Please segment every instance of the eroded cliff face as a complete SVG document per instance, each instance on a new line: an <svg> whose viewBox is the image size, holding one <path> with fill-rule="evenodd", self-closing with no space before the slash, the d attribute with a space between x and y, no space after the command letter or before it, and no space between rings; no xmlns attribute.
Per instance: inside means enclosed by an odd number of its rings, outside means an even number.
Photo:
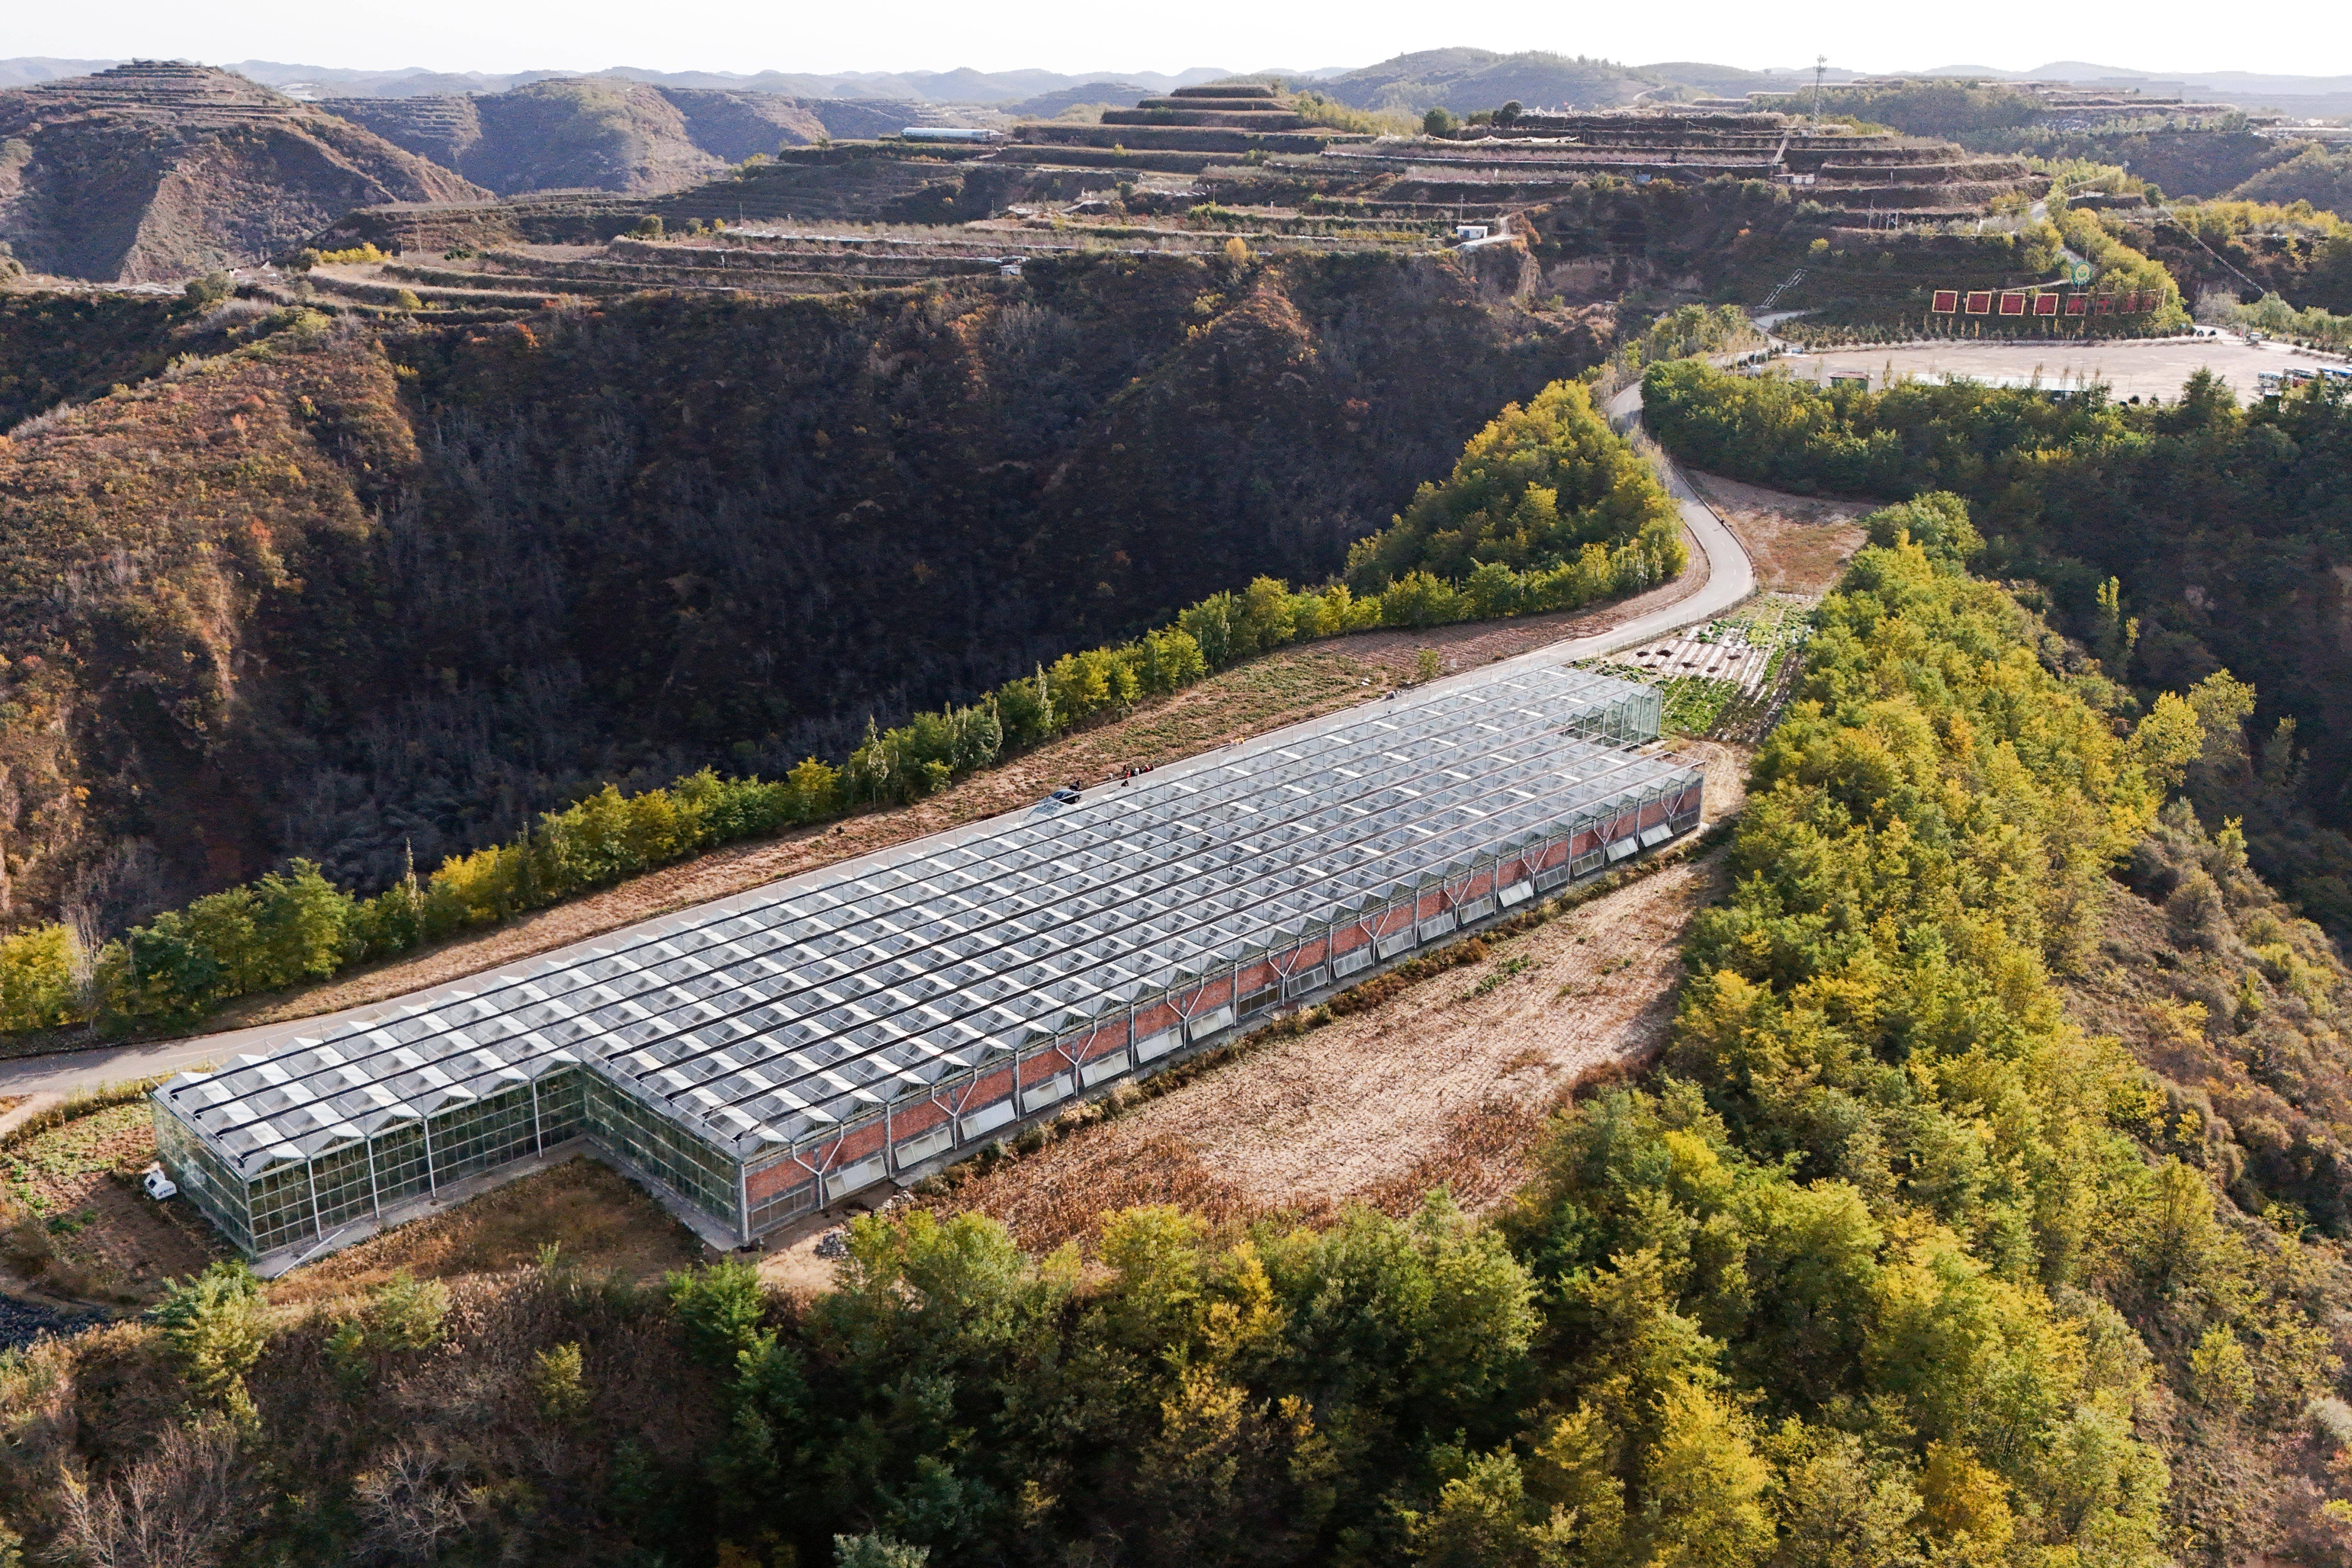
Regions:
<svg viewBox="0 0 2352 1568"><path fill-rule="evenodd" d="M985 294L913 293L780 301L651 297L489 329L413 327L387 337L310 318L257 343L54 417L0 449L0 611L9 660L0 733L13 917L22 921L79 901L117 922L304 853L363 883L516 829L526 815L607 779L644 784L702 763L768 771L851 744L868 721L967 695L1070 648L1118 637L1255 574L1321 577L1501 405L1589 363L1596 348L1580 326L1499 300L1444 258L1297 258L1238 266L1171 258L1033 263L1022 282Z"/></svg>

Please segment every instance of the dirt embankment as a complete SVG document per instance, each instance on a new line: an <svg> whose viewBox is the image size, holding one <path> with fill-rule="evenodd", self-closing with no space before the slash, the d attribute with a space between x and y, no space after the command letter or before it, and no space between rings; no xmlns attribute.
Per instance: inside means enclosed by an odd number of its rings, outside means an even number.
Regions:
<svg viewBox="0 0 2352 1568"><path fill-rule="evenodd" d="M913 805L866 814L783 837L732 846L486 931L294 994L250 999L218 1014L215 1030L235 1029L365 1005L520 960L654 916L722 897L1015 808L1070 778L1090 784L1130 766L1157 765L1349 706L1412 679L1422 648L1435 649L1446 671L1471 668L1556 642L1601 632L1682 596L1689 584L1682 581L1601 609L1411 631L1370 632L1286 649L1245 663L1120 719L1074 733ZM1711 780L1708 811L1717 812Z"/></svg>
<svg viewBox="0 0 2352 1568"><path fill-rule="evenodd" d="M1829 591L1866 537L1855 521L1882 503L1802 497L1693 470L1685 470L1693 483L1751 555L1759 585L1768 591L1817 596Z"/></svg>

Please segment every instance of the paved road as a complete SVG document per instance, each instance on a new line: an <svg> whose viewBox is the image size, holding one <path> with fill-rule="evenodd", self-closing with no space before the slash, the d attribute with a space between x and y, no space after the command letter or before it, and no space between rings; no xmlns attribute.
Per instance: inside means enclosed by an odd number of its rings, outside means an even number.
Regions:
<svg viewBox="0 0 2352 1568"><path fill-rule="evenodd" d="M299 1037L315 1036L339 1022L394 1016L479 987L478 976L419 990L401 998L334 1014L171 1041L103 1048L0 1062L0 1095L62 1092L174 1071L246 1053L260 1054ZM1685 596L1600 634L1546 646L1535 651L1432 683L1422 690L1435 693L1454 685L1476 683L1516 666L1559 665L1644 643L1717 616L1749 597L1756 586L1751 562L1733 533L1694 491L1678 470L1661 457L1664 476L1706 567ZM617 945L646 926L671 926L694 918L697 910L688 909L498 968L511 971L565 954ZM1640 413L1639 384L1612 399L1606 412L1621 428ZM1291 730L1325 727L1348 721L1353 710L1347 710L1245 742L1250 748L1276 743ZM1003 818L991 818L938 837L951 839L993 831ZM759 889L715 902L764 899L772 889ZM828 879L845 868L835 865L806 875ZM1197 760L1193 765L1221 765L1220 762Z"/></svg>

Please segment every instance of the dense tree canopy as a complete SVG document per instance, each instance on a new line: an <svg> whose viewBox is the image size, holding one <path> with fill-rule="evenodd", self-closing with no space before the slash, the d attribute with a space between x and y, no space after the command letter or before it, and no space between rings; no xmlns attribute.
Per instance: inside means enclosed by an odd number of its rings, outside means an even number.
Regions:
<svg viewBox="0 0 2352 1568"><path fill-rule="evenodd" d="M2352 563L2352 400L2323 384L2240 408L2227 387L2202 373L2170 404L2119 404L2098 388L2063 399L2031 390L1909 382L1879 393L1727 375L1685 362L1652 367L1645 379L1645 417L1663 443L1695 467L1796 490L1897 497L1941 489L1967 497L1989 547L1979 565L1990 575L2035 578L2069 628L2094 648L2106 674L2147 700L2158 689L2183 689L2225 668L2256 690L2263 733L2291 721L2275 763L2192 774L2192 797L2207 817L2243 816L2256 867L2334 931L2352 931L2352 647L2339 635L2343 573Z"/></svg>
<svg viewBox="0 0 2352 1568"><path fill-rule="evenodd" d="M1655 582L1678 573L1685 558L1675 510L1652 468L1611 430L1582 384L1559 381L1523 405L1511 405L1470 440L1446 482L1423 484L1407 510L1388 528L1350 548L1347 581L1360 594L1375 592L1415 568L1456 580L1490 563L1520 571L1560 568L1575 563L1586 548L1637 546L1660 563Z"/></svg>

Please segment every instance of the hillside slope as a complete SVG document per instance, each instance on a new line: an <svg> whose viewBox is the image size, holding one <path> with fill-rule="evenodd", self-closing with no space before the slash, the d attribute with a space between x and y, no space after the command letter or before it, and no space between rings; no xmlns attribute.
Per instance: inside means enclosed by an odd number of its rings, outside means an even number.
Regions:
<svg viewBox="0 0 2352 1568"><path fill-rule="evenodd" d="M1975 501L1993 570L2035 579L2061 624L2095 647L2102 679L2126 682L2144 702L2227 671L2235 680L2210 690L2210 710L2232 734L2252 716L2252 740L2189 775L2189 796L2210 820L2242 817L2255 867L2333 931L2352 931L2352 643L2347 606L2352 533L2352 406L2322 390L2239 409L2225 386L2200 378L2174 405L2118 405L2096 400L2058 404L2011 389L1916 385L1880 395L1831 393L1677 365L1652 367L1644 385L1649 426L1683 459L1749 479L1852 494L1903 494L1948 486Z"/></svg>
<svg viewBox="0 0 2352 1568"><path fill-rule="evenodd" d="M0 452L0 619L12 654L0 746L17 799L8 831L17 917L86 903L112 923L304 853L365 884L514 829L526 814L603 782L655 783L703 763L775 775L811 751L845 753L867 722L971 694L1065 651L1123 635L1260 572L1318 578L1408 500L1497 406L1587 363L1596 347L1570 323L1490 301L1449 259L1368 258L1234 264L1178 258L1034 262L1020 283L976 299L899 294L788 301L648 298L487 330L420 326L383 339L313 318L251 348L61 416ZM1476 364L1479 375L1432 375L1431 365Z"/></svg>
<svg viewBox="0 0 2352 1568"><path fill-rule="evenodd" d="M2285 161L2270 164L2228 194L2234 199L2286 205L2300 201L2352 218L2352 150L2305 145Z"/></svg>
<svg viewBox="0 0 2352 1568"><path fill-rule="evenodd" d="M320 229L355 206L394 202L469 200L487 192L362 129L226 72L185 65L138 63L88 76L0 92L0 235L30 269L112 282L169 280L259 260Z"/></svg>
<svg viewBox="0 0 2352 1568"><path fill-rule="evenodd" d="M914 123L951 122L957 116L924 103L882 99L814 99L749 89L653 85L612 76L542 79L493 94L331 98L321 107L504 195L543 190L591 189L636 195L660 194L685 188L746 159L828 139L873 138Z"/></svg>
<svg viewBox="0 0 2352 1568"><path fill-rule="evenodd" d="M1315 82L1315 91L1352 107L1416 115L1439 105L1462 112L1496 107L1514 99L1528 108L1600 108L1630 102L1655 82L1607 61L1535 51L1509 54L1461 47L1411 53Z"/></svg>

